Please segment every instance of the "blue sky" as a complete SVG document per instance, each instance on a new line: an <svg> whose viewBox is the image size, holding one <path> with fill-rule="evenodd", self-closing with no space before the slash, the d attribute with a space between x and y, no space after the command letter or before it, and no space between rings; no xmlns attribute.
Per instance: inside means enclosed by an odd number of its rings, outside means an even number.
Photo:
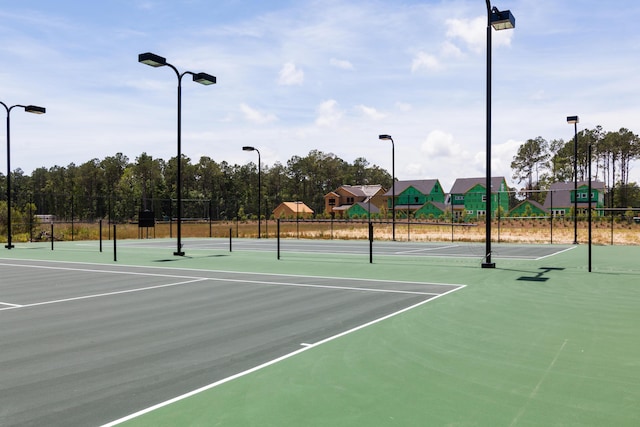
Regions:
<svg viewBox="0 0 640 427"><path fill-rule="evenodd" d="M391 171L391 146L377 137L381 132L394 136L397 178L402 179L438 178L448 190L456 177L485 176L485 57L486 5L482 0L411 1L353 0L242 1L236 0L107 0L99 2L60 0L0 1L0 100L8 104L33 104L47 107L47 114L40 117L14 110L11 114L11 166L29 173L36 168L77 164L122 152L132 160L143 152L166 160L176 155L176 75L168 68L151 68L137 62L137 54L149 51L165 57L181 71L206 72L217 77L218 85L202 86L183 79L183 153L196 162L203 154L235 165L257 160L255 154L241 151L243 144L259 148L263 164L284 163L294 155L304 156L314 148L351 162L362 157ZM580 115L579 129L600 126L612 132L624 127L640 133L640 33L634 27L640 20L640 2L633 0L505 0L492 5L513 11L517 28L493 33L493 173L511 178L510 164L520 144L533 137L572 139L574 128L566 123L566 115ZM630 178L640 183L640 164L635 163ZM0 170L6 173L6 157L1 155Z"/></svg>

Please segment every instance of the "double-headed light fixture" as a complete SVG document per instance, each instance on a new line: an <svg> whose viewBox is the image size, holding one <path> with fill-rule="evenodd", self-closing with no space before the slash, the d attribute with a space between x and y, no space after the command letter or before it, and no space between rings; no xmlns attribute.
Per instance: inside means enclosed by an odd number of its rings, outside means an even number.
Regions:
<svg viewBox="0 0 640 427"><path fill-rule="evenodd" d="M42 114L46 113L46 108L33 105L14 105L10 107L3 102L0 102L5 109L7 114L6 123L7 158L6 192L7 198L7 243L6 248L9 249L13 248L12 242L11 211L11 176L10 153L10 114L13 108L19 107L24 109L25 112L36 114Z"/></svg>
<svg viewBox="0 0 640 427"><path fill-rule="evenodd" d="M173 255L183 256L181 237L182 201L182 170L181 166L182 162L181 143L181 84L183 76L188 74L193 77L193 81L205 85L212 85L216 83L216 77L203 72L198 73L194 73L190 71L179 72L175 66L167 62L165 58L155 54L149 52L138 55L138 62L154 67L168 66L174 71L178 79L177 110L177 190L177 250Z"/></svg>

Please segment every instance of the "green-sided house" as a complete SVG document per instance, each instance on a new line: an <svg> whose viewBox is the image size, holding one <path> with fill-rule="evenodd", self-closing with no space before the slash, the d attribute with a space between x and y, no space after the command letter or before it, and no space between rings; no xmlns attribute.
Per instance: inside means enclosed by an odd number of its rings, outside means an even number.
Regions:
<svg viewBox="0 0 640 427"><path fill-rule="evenodd" d="M574 182L557 182L550 185L544 204L544 208L553 213L553 216L570 216L573 208L575 199ZM603 215L604 202L605 184L600 181L592 181L591 186L592 187L591 198L592 209L596 211L598 215ZM578 214L585 214L588 209L589 200L588 191L589 181L578 181L577 186L577 202Z"/></svg>
<svg viewBox="0 0 640 427"><path fill-rule="evenodd" d="M534 217L544 217L548 215L548 210L544 208L544 206L534 200L526 199L518 204L512 209L509 211L508 216L513 217L523 218Z"/></svg>
<svg viewBox="0 0 640 427"><path fill-rule="evenodd" d="M450 204L452 205L454 218L477 218L486 216L486 178L459 178L454 183L450 192ZM499 206L504 214L509 211L509 203L508 188L504 177L491 177L492 197L492 210L491 215L494 219Z"/></svg>
<svg viewBox="0 0 640 427"><path fill-rule="evenodd" d="M406 218L410 213L415 217L418 211L424 207L423 213L433 213L444 208L445 194L438 179L427 179L425 180L418 180L398 181L394 183L394 187L386 192L383 196L387 198L387 211L391 212L393 208L393 196L395 192L395 204L396 218ZM443 205L439 206L432 203L430 207L424 206L430 202L434 202Z"/></svg>

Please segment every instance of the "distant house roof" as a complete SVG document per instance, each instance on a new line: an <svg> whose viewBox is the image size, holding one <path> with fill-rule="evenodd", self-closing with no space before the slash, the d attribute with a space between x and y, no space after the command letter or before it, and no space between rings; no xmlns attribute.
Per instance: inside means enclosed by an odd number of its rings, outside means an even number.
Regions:
<svg viewBox="0 0 640 427"><path fill-rule="evenodd" d="M368 203L364 202L357 202L356 204L363 208L366 211L372 214L375 214L380 212L379 208L373 204Z"/></svg>
<svg viewBox="0 0 640 427"><path fill-rule="evenodd" d="M463 194L467 193L470 189L479 184L485 187L486 185L486 177L481 177L477 178L458 178L454 183L451 189L450 194ZM491 177L491 185L493 189L499 189L501 184L505 181L505 177Z"/></svg>
<svg viewBox="0 0 640 427"><path fill-rule="evenodd" d="M283 202L274 209L274 212L279 209L286 209L290 211L290 212L303 214L306 213L312 214L315 212L303 202L297 202Z"/></svg>
<svg viewBox="0 0 640 427"><path fill-rule="evenodd" d="M574 189L574 182L556 182L551 184L544 202L544 208L549 209L553 207L570 207L574 205L571 199L571 193ZM604 191L605 187L604 183L600 181L592 181L592 188L599 191ZM589 185L588 181L578 181L577 186L578 188ZM579 201L578 206L583 207L587 207L589 201Z"/></svg>
<svg viewBox="0 0 640 427"><path fill-rule="evenodd" d="M384 194L383 196L392 197L395 189L395 195L400 194L408 188L412 186L417 190L426 195L430 194L434 187L438 181L437 179L428 179L424 180L416 180L398 181L394 183L393 187Z"/></svg>
<svg viewBox="0 0 640 427"><path fill-rule="evenodd" d="M360 197L372 197L376 195L382 189L382 185L360 185L356 186L348 185L342 185L341 188L351 193L355 196Z"/></svg>
<svg viewBox="0 0 640 427"><path fill-rule="evenodd" d="M517 209L521 206L528 203L529 204L538 209L545 212L549 210L548 209L538 202L534 200L528 199L526 199L516 205L511 211L513 211Z"/></svg>

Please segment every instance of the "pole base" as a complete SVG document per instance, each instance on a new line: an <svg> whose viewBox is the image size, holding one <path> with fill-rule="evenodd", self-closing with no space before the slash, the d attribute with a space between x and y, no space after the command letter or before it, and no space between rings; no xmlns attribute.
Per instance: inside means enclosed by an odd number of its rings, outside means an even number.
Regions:
<svg viewBox="0 0 640 427"><path fill-rule="evenodd" d="M6 245L5 246L6 249L11 249L15 247L14 245L10 244Z"/></svg>
<svg viewBox="0 0 640 427"><path fill-rule="evenodd" d="M496 264L492 262L488 263L487 264L486 262L481 264L481 268L495 268L496 266Z"/></svg>
<svg viewBox="0 0 640 427"><path fill-rule="evenodd" d="M173 255L178 256L184 256L185 254L185 252L179 251L175 252L174 251Z"/></svg>

